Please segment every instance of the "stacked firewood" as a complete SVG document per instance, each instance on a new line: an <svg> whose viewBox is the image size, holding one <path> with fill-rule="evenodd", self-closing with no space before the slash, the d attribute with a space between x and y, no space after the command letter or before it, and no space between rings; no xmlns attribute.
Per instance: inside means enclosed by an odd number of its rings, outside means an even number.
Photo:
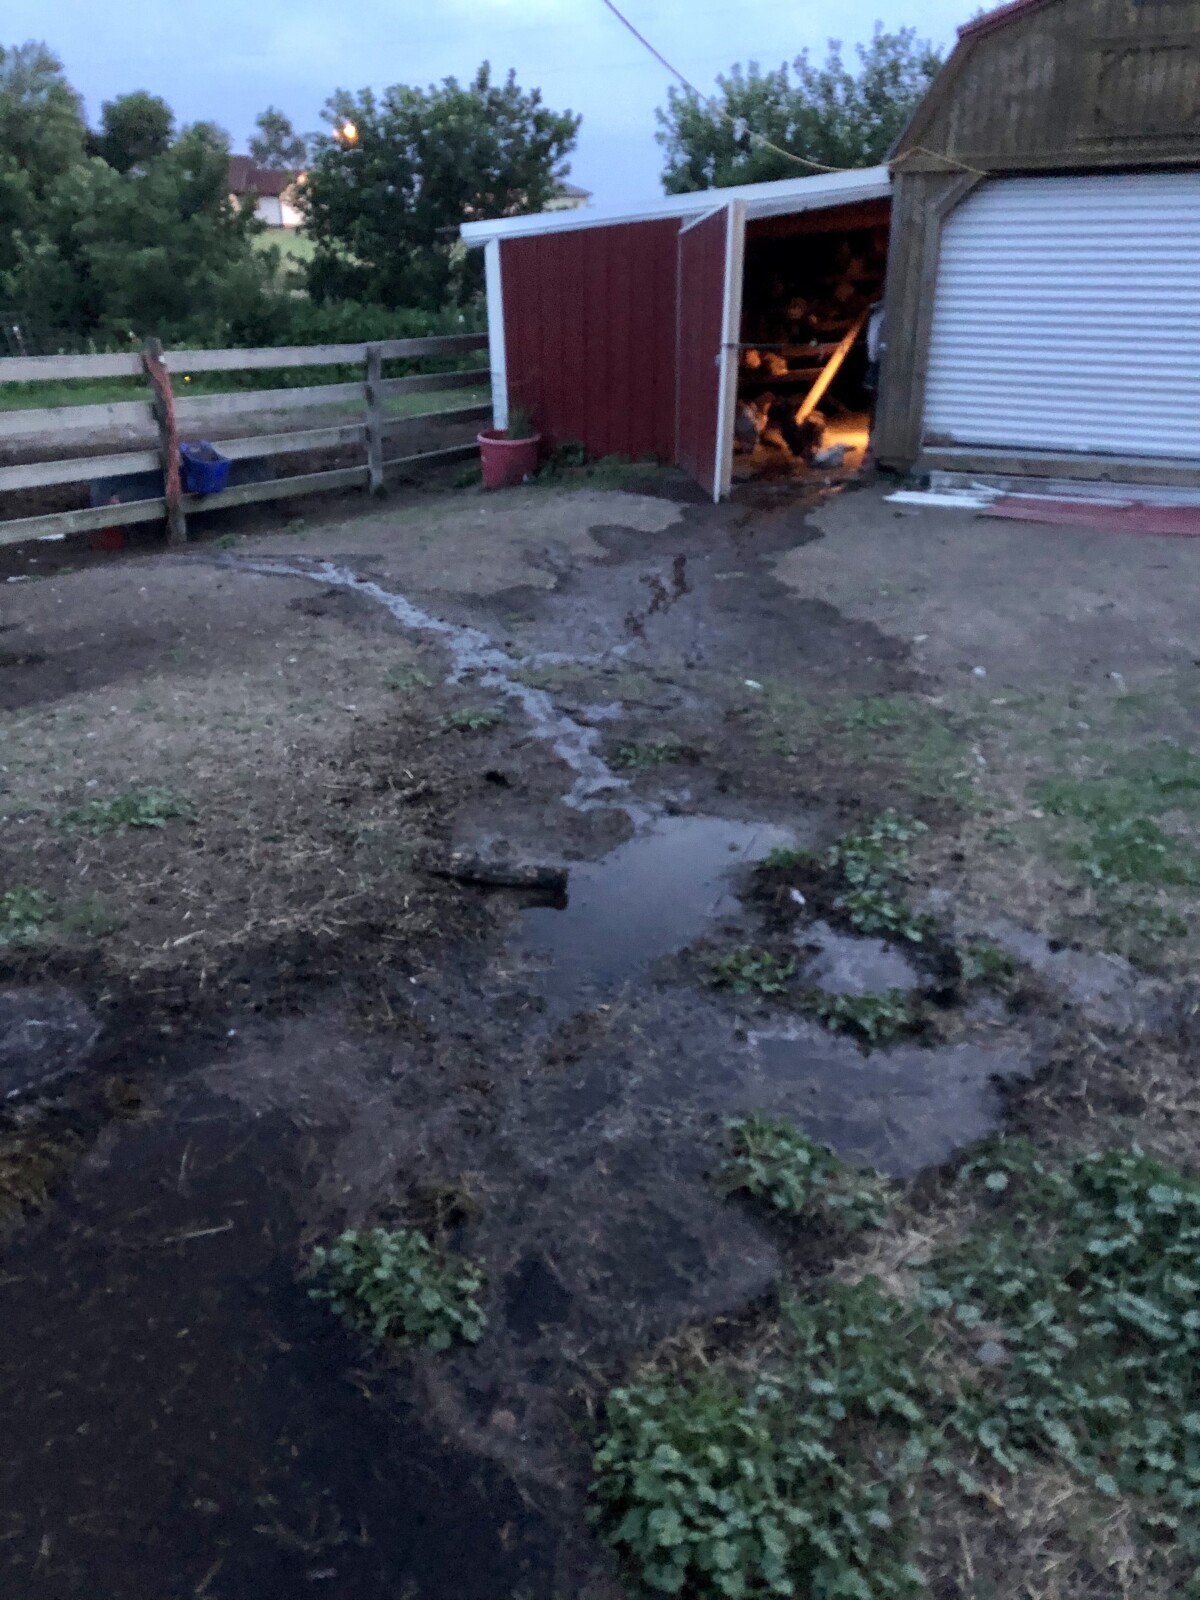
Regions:
<svg viewBox="0 0 1200 1600"><path fill-rule="evenodd" d="M797 255L805 273L803 294L781 277L764 274L748 280L739 379L740 396L735 421L735 445L740 452L751 453L761 444L809 462L822 448L827 421L819 410L804 415L801 403L840 344L879 297L886 257L886 234L875 236L861 232L826 251L826 269L814 273L810 254ZM830 394L818 402L838 410L839 402Z"/></svg>
<svg viewBox="0 0 1200 1600"><path fill-rule="evenodd" d="M769 391L754 398L739 400L735 420L735 448L742 453L752 453L760 443L776 450L785 450L797 458L808 460L822 447L827 422L820 412L814 411L801 424L796 422L797 398L780 398Z"/></svg>

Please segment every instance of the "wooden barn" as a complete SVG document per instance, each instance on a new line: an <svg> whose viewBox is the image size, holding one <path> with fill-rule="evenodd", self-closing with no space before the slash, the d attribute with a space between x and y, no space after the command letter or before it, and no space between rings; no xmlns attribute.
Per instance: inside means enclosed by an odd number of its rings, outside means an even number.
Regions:
<svg viewBox="0 0 1200 1600"><path fill-rule="evenodd" d="M870 169L668 197L637 208L545 213L463 226L467 246L485 247L495 426L504 428L514 407L528 412L549 446L580 441L594 458L615 454L679 463L716 499L728 490L734 473L799 471L823 448L831 448L852 468L866 451L869 425L866 330L871 308L883 299L892 183L886 166Z"/></svg>
<svg viewBox="0 0 1200 1600"><path fill-rule="evenodd" d="M894 196L882 375L875 434L877 458L897 468L1197 485L1200 481L1200 0L1018 0L963 27L956 48L893 154Z"/></svg>

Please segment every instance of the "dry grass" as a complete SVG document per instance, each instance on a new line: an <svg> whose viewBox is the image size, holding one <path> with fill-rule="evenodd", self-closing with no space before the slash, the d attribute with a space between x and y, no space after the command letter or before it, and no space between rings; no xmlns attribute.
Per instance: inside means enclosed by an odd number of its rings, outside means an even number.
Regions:
<svg viewBox="0 0 1200 1600"><path fill-rule="evenodd" d="M936 1497L925 1519L921 1559L933 1578L932 1593L956 1600L1164 1600L1178 1592L1179 1571L1171 1572L1162 1556L1147 1549L1137 1537L1133 1509L1126 1503L1104 1499L1062 1468L1040 1465L1027 1468L1019 1477L988 1486L987 1498L972 1501L949 1493Z"/></svg>
<svg viewBox="0 0 1200 1600"><path fill-rule="evenodd" d="M78 1155L83 1145L81 1138L68 1134L55 1134L14 1123L0 1130L0 1224L45 1204L51 1187L63 1171Z"/></svg>

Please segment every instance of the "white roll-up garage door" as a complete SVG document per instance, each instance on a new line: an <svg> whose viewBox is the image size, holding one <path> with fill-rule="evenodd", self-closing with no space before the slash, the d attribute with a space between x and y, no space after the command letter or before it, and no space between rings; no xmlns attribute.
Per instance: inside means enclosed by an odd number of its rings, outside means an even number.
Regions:
<svg viewBox="0 0 1200 1600"><path fill-rule="evenodd" d="M1200 172L1016 179L988 182L969 196L945 221L940 255L925 402L925 443L1200 459Z"/></svg>

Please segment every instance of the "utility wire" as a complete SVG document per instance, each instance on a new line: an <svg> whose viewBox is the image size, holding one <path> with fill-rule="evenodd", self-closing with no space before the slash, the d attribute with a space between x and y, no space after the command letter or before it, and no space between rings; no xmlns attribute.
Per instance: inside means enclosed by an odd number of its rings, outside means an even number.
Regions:
<svg viewBox="0 0 1200 1600"><path fill-rule="evenodd" d="M613 0L602 0L603 4L668 73L678 80L690 94L737 130L740 121L718 104L715 98L702 95L688 79L662 55L659 51L619 9ZM779 146L747 126L744 131L757 144L786 159L806 168L827 173L848 171L853 169L829 166L795 154Z"/></svg>

